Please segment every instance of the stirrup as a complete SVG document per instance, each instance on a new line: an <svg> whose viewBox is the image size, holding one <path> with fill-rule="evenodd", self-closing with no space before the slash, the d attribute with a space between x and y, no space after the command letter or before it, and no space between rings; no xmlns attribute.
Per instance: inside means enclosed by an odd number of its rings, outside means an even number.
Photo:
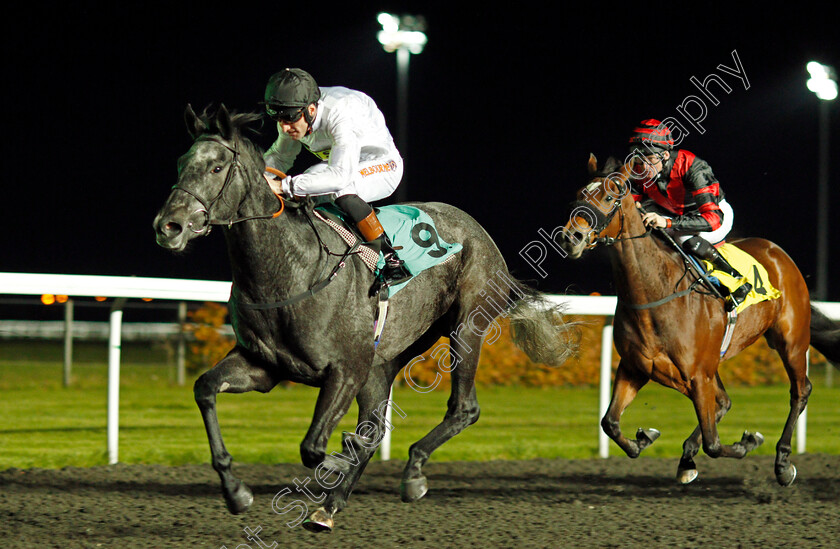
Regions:
<svg viewBox="0 0 840 549"><path fill-rule="evenodd" d="M382 279L382 284L390 286L396 285L406 281L413 276L405 265L404 261L400 260L394 252L384 254L385 263L380 272L378 277Z"/></svg>

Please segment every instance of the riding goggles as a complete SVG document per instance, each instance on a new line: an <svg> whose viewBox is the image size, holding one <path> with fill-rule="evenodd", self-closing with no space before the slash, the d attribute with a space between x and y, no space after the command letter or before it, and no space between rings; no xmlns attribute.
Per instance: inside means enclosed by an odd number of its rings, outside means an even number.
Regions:
<svg viewBox="0 0 840 549"><path fill-rule="evenodd" d="M304 112L305 107L300 107L296 106L290 107L273 104L266 104L266 112L271 119L276 122L287 123L295 123L300 119Z"/></svg>

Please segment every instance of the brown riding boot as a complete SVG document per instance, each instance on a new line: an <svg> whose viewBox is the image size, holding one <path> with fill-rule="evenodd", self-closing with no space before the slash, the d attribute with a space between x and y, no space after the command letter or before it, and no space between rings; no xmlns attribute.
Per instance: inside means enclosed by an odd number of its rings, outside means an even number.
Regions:
<svg viewBox="0 0 840 549"><path fill-rule="evenodd" d="M383 285L395 285L404 282L413 276L404 263L398 256L376 215L374 210L360 222L356 225L365 240L374 250L383 252L385 263L379 274Z"/></svg>

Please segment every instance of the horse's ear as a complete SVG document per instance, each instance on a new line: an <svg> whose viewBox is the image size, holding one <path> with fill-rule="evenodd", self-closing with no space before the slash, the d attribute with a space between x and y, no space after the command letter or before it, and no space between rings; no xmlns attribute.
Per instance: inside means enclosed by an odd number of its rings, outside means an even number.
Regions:
<svg viewBox="0 0 840 549"><path fill-rule="evenodd" d="M612 173L620 169L621 165L614 157L610 156L605 163L603 168L603 172L608 173Z"/></svg>
<svg viewBox="0 0 840 549"><path fill-rule="evenodd" d="M633 166L633 162L631 159L630 161L623 163L619 171L625 178L629 178L632 172Z"/></svg>
<svg viewBox="0 0 840 549"><path fill-rule="evenodd" d="M221 136L227 140L231 138L233 134L233 126L231 122L231 117L230 113L223 103L215 114L215 124Z"/></svg>
<svg viewBox="0 0 840 549"><path fill-rule="evenodd" d="M208 128L206 125L195 113L190 104L188 104L186 108L184 116L188 132L193 139L195 139Z"/></svg>
<svg viewBox="0 0 840 549"><path fill-rule="evenodd" d="M588 174L591 176L597 173L597 160L594 154L590 153L587 169L588 169Z"/></svg>

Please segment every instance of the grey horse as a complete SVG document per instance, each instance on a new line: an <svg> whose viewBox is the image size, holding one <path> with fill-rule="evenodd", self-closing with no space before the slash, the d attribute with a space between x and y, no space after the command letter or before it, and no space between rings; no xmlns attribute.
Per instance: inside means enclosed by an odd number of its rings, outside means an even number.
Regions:
<svg viewBox="0 0 840 549"><path fill-rule="evenodd" d="M226 505L234 515L246 511L254 501L252 491L231 472L232 459L223 442L216 412L216 393L267 392L284 379L320 388L312 422L300 446L302 462L329 486L314 513L299 505L303 526L314 531L332 530L334 514L341 510L388 427L382 410L395 404L388 399L395 376L410 360L428 350L441 337L450 337L451 394L443 421L411 447L400 488L403 501L416 501L428 491L422 468L434 450L479 418L474 380L483 336L500 315L510 317L513 340L536 362L555 365L563 362L576 348L576 329L538 292L510 276L500 251L482 227L465 212L444 203L416 203L433 219L441 239L464 246L452 259L420 273L389 300L388 317L378 345L374 346L374 327L380 299L370 293L375 277L345 241L313 219L312 205L274 194L263 176L265 166L260 148L242 134L244 129L261 117L256 113L232 113L222 105L215 113L196 115L189 105L184 116L194 143L178 161L179 179L153 222L158 245L177 252L183 250L192 239L208 234L213 226L223 227L232 273L231 319L237 344L226 356L194 383L194 394L208 434L213 468L218 472ZM359 404L358 430L343 437L343 454L326 454L329 437L355 398Z"/></svg>

